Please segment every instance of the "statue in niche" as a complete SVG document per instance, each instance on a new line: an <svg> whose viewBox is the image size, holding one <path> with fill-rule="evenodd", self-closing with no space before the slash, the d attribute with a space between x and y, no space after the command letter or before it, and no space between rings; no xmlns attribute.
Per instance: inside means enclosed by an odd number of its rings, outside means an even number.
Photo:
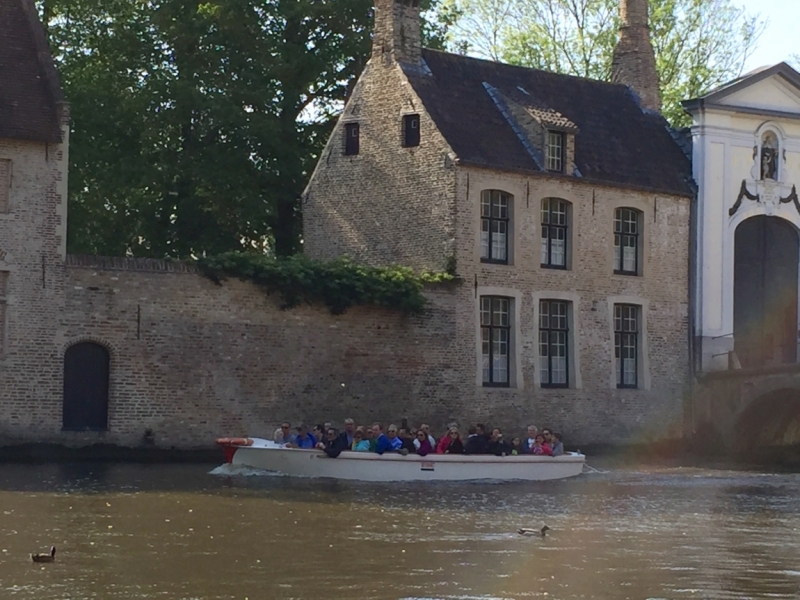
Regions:
<svg viewBox="0 0 800 600"><path fill-rule="evenodd" d="M771 131L767 131L762 137L761 156L761 179L764 180L768 179L773 180L777 180L778 152L778 141L775 133Z"/></svg>

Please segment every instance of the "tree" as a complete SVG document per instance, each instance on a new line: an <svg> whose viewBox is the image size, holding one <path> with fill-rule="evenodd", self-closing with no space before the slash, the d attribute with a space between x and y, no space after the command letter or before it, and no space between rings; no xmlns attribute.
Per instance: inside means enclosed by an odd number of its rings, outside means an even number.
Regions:
<svg viewBox="0 0 800 600"><path fill-rule="evenodd" d="M45 0L40 6L72 113L69 204L69 252L183 258L244 249L287 255L299 251L301 236L300 195L345 98L349 83L359 74L369 55L373 0ZM442 45L452 16L445 10L434 12L424 31L430 43ZM439 0L431 0L424 7L433 9Z"/></svg>
<svg viewBox="0 0 800 600"><path fill-rule="evenodd" d="M604 80L610 79L613 50L617 40L619 0L447 0L448 5L462 14L451 30L451 43L483 56L525 66ZM689 121L679 104L681 100L691 98L740 75L765 25L758 15L749 15L730 0L650 0L651 29L666 117L677 127Z"/></svg>

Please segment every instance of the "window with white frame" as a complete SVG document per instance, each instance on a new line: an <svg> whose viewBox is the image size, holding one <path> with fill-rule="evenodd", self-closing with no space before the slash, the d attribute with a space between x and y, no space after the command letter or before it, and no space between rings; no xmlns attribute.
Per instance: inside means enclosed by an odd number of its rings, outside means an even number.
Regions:
<svg viewBox="0 0 800 600"><path fill-rule="evenodd" d="M7 307L8 281L8 272L0 271L0 356L4 355L6 348L6 329Z"/></svg>
<svg viewBox="0 0 800 600"><path fill-rule="evenodd" d="M561 132L551 131L547 131L546 156L546 167L548 171L564 172L565 135Z"/></svg>
<svg viewBox="0 0 800 600"><path fill-rule="evenodd" d="M568 226L569 220L569 205L566 201L555 198L544 198L541 205L541 253L540 262L542 267L562 269L567 269Z"/></svg>
<svg viewBox="0 0 800 600"><path fill-rule="evenodd" d="M631 208L616 208L614 219L614 273L628 275L640 275L640 264L641 242L640 235L642 219L642 212Z"/></svg>
<svg viewBox="0 0 800 600"><path fill-rule="evenodd" d="M480 319L482 344L482 381L484 386L506 387L510 385L511 326L511 318L512 300L506 297L494 296L481 296L480 301Z"/></svg>
<svg viewBox="0 0 800 600"><path fill-rule="evenodd" d="M564 388L569 386L569 303L561 300L541 300L539 307L539 338L540 360L540 377L542 387Z"/></svg>
<svg viewBox="0 0 800 600"><path fill-rule="evenodd" d="M509 263L509 239L512 196L505 192L497 190L484 190L481 195L481 261L505 264Z"/></svg>
<svg viewBox="0 0 800 600"><path fill-rule="evenodd" d="M641 340L640 324L641 320L641 307L629 304L615 304L614 309L615 365L617 388L637 388L639 383L639 351Z"/></svg>

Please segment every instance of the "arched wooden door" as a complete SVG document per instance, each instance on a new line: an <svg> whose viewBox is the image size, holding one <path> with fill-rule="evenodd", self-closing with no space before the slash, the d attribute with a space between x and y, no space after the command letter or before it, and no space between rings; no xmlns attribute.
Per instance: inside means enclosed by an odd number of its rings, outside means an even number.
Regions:
<svg viewBox="0 0 800 600"><path fill-rule="evenodd" d="M800 257L800 244L796 228L785 220L775 217L759 216L748 219L739 225L735 233L734 294L734 328L735 350L743 367L756 367L780 364L796 363L797 357L798 293L798 264Z"/></svg>
<svg viewBox="0 0 800 600"><path fill-rule="evenodd" d="M86 430L101 431L107 429L108 421L109 386L109 373L110 359L108 351L101 345L90 342L82 342L68 348L65 355L64 366L63 430L81 431Z"/></svg>

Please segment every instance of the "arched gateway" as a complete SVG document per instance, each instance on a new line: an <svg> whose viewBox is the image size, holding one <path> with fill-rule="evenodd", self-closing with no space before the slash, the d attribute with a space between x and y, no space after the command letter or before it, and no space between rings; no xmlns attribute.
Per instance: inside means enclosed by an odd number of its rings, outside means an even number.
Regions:
<svg viewBox="0 0 800 600"><path fill-rule="evenodd" d="M735 350L744 368L796 363L797 358L798 288L798 264L800 257L800 242L796 228L787 221L778 217L756 216L746 220L737 227L735 234L734 271L734 328Z"/></svg>
<svg viewBox="0 0 800 600"><path fill-rule="evenodd" d="M63 429L73 431L106 431L108 423L109 377L110 356L106 348L94 342L82 342L71 346L66 350L64 362Z"/></svg>

